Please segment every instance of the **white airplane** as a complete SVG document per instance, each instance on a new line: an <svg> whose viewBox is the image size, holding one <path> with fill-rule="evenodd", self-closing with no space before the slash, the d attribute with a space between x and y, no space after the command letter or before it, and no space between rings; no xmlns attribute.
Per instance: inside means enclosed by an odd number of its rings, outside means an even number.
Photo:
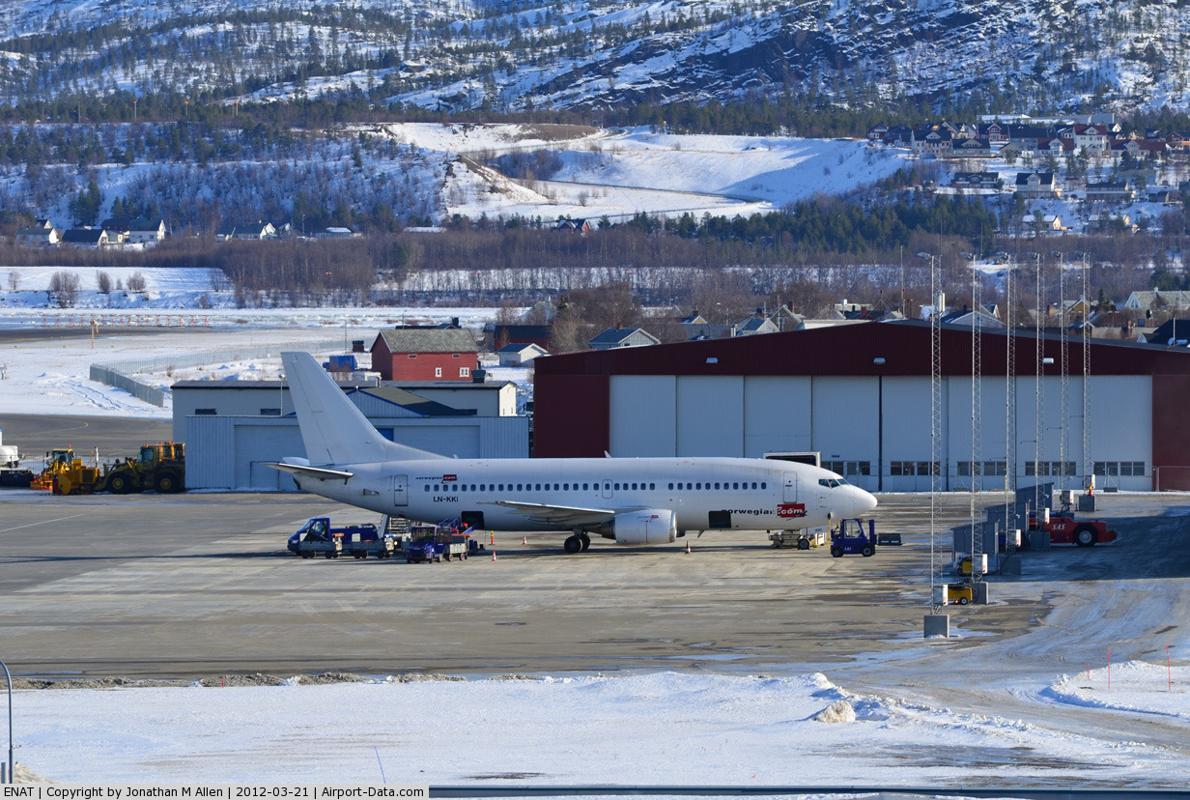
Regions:
<svg viewBox="0 0 1190 800"><path fill-rule="evenodd" d="M589 549L591 533L631 546L671 543L689 531L736 529L759 530L795 530L826 525L833 520L858 516L877 507L876 498L832 472L811 465L772 460L706 457L665 458L473 459L450 458L386 440L309 354L286 352L282 358L307 457L287 457L273 467L293 475L300 489L372 511L426 521L455 518L478 529L513 531L572 531L563 546L569 554Z"/></svg>

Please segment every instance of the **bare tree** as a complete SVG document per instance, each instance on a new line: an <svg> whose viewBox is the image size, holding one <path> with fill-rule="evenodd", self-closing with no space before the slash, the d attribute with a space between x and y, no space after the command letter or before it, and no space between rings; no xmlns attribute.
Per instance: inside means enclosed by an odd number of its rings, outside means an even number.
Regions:
<svg viewBox="0 0 1190 800"><path fill-rule="evenodd" d="M99 271L96 276L98 290L101 294L110 295L113 287L112 279L109 273L103 271Z"/></svg>
<svg viewBox="0 0 1190 800"><path fill-rule="evenodd" d="M126 283L128 291L141 292L145 291L146 285L146 280L141 272L138 271L129 276Z"/></svg>
<svg viewBox="0 0 1190 800"><path fill-rule="evenodd" d="M20 274L15 270L11 270L8 274L8 282L9 290L14 292L18 290L20 283Z"/></svg>
<svg viewBox="0 0 1190 800"><path fill-rule="evenodd" d="M81 280L76 273L61 271L57 271L51 277L49 290L56 299L57 304L62 308L73 307L76 303Z"/></svg>

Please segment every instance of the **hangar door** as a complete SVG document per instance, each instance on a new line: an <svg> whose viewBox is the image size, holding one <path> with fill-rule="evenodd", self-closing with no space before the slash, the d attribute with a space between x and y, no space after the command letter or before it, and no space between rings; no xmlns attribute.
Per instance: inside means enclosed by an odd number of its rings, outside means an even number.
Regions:
<svg viewBox="0 0 1190 800"><path fill-rule="evenodd" d="M677 384L677 456L714 456L743 457L744 435L744 378L740 376L678 376Z"/></svg>

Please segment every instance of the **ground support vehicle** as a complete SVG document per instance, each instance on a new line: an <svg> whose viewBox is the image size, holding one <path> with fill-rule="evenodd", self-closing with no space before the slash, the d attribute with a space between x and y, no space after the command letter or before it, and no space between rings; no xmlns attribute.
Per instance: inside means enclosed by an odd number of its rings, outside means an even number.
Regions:
<svg viewBox="0 0 1190 800"><path fill-rule="evenodd" d="M402 551L405 557L406 563L431 563L442 560L442 552L438 543L431 537L413 538L405 543Z"/></svg>
<svg viewBox="0 0 1190 800"><path fill-rule="evenodd" d="M832 556L838 558L848 554L859 554L865 557L870 557L874 555L877 544L874 519L867 520L867 532L864 531L864 521L858 518L840 520L839 526L831 531L831 544L830 551ZM855 532L850 532L853 527Z"/></svg>
<svg viewBox="0 0 1190 800"><path fill-rule="evenodd" d="M133 493L153 489L162 493L183 492L185 484L185 460L183 443L158 442L142 445L137 459L127 458L116 463L106 470L96 486L96 491L108 491L119 494Z"/></svg>
<svg viewBox="0 0 1190 800"><path fill-rule="evenodd" d="M289 537L287 549L300 557L309 558L319 555L329 558L336 558L345 553L364 559L370 554L385 558L392 554L391 541L387 542L379 534L374 524L345 526L338 528L332 527L330 517L311 517L300 529ZM385 555L378 555L383 551Z"/></svg>
<svg viewBox="0 0 1190 800"><path fill-rule="evenodd" d="M24 488L30 486L34 477L31 470L22 468L20 464L20 455L17 447L13 445L3 445L0 437L0 487L11 487Z"/></svg>
<svg viewBox="0 0 1190 800"><path fill-rule="evenodd" d="M1118 535L1104 520L1076 520L1071 512L1059 512L1051 516L1048 523L1043 522L1039 523L1035 514L1029 514L1029 530L1045 530L1049 535L1051 544L1072 544L1082 547L1090 547L1096 544L1107 544L1117 540Z"/></svg>
<svg viewBox="0 0 1190 800"><path fill-rule="evenodd" d="M974 601L974 591L973 586L969 583L953 583L947 585L947 604L968 605Z"/></svg>
<svg viewBox="0 0 1190 800"><path fill-rule="evenodd" d="M901 546L903 543L901 533L882 533L877 535L877 544L880 546Z"/></svg>
<svg viewBox="0 0 1190 800"><path fill-rule="evenodd" d="M773 548L778 549L784 547L794 547L799 550L807 550L825 545L826 537L822 531L776 531L770 532L768 536Z"/></svg>

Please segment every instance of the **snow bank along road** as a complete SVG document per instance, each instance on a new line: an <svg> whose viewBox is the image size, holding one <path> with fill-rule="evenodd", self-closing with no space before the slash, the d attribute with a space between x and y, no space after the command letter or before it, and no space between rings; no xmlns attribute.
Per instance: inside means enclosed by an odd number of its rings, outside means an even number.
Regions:
<svg viewBox="0 0 1190 800"><path fill-rule="evenodd" d="M1186 498L1106 496L1101 509L1123 534L1118 546L1028 554L1021 580L995 582L992 607L952 609L958 639L924 642L920 637L928 559L919 497L886 496L878 516L883 530L904 532L907 544L866 559L768 550L759 532L702 537L690 556L672 548L625 550L599 544L581 559L557 556L557 536L496 542L501 558L429 567L388 562L306 562L278 553L286 534L308 515L329 510L345 522L360 515L309 497L220 496L51 498L0 494L0 637L19 675L50 677L119 675L181 678L182 686L19 692L20 759L36 772L60 780L376 781L374 744L385 763L420 770L400 778L434 783L521 781L562 784L615 782L781 784L893 783L1182 786L1189 771L1186 579L1190 569L1186 516L1162 515ZM469 673L477 679L213 688L186 686L194 678L261 671L283 676L324 671ZM962 518L967 498L947 498L947 523ZM1161 691L1164 645L1172 645L1171 684ZM483 677L513 672L537 674L527 681ZM326 741L338 742L335 759L322 758ZM1107 688L1106 646L1116 662Z"/></svg>

